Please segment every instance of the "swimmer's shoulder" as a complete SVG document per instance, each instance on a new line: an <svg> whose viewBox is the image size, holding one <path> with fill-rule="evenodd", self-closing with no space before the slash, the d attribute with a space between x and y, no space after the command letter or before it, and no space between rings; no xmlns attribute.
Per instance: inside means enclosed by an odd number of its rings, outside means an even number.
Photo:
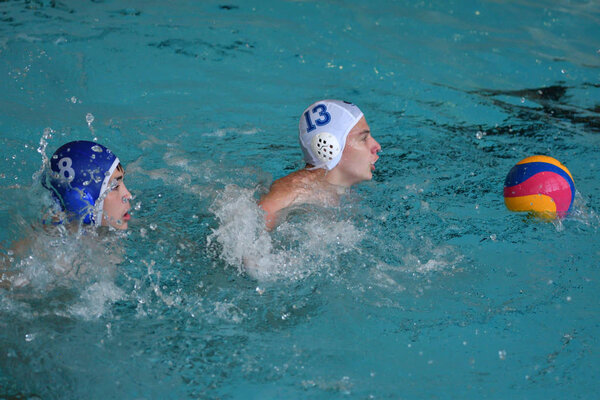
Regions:
<svg viewBox="0 0 600 400"><path fill-rule="evenodd" d="M259 204L266 213L267 228L271 229L275 226L277 214L280 210L288 207L294 204L297 198L306 192L307 187L312 183L310 172L305 170L298 170L273 182L269 191L266 195L261 198Z"/></svg>

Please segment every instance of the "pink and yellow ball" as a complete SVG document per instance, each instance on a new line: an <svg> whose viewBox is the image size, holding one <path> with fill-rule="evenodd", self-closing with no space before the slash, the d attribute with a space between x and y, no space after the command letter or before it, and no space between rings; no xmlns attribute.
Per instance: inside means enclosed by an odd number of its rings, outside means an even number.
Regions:
<svg viewBox="0 0 600 400"><path fill-rule="evenodd" d="M523 159L519 162L509 171L504 184L504 199L507 208L512 211L525 211L537 213L552 217L563 217L571 210L575 195L575 189L573 177L567 168L557 160L549 156L537 155Z"/></svg>

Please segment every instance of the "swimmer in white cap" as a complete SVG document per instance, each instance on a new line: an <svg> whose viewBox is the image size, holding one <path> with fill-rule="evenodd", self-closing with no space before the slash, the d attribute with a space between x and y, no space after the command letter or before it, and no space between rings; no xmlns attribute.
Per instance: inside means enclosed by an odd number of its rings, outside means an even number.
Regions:
<svg viewBox="0 0 600 400"><path fill-rule="evenodd" d="M333 204L347 188L357 183L371 179L381 146L371 135L370 129L363 114L355 104L337 100L322 100L310 105L300 117L299 128L299 139L306 164L304 168L275 181L266 195L258 202L266 213L266 224L268 229L275 228L280 210L293 205L310 203Z"/></svg>

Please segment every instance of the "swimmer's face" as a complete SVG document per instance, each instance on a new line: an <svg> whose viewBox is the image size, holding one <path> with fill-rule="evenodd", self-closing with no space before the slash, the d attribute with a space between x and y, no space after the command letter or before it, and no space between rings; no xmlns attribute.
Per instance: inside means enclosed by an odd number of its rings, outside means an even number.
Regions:
<svg viewBox="0 0 600 400"><path fill-rule="evenodd" d="M370 129L363 116L348 134L342 156L339 163L335 168L341 171L347 184L352 185L359 182L372 179L372 173L375 169L375 163L379 157L377 154L381 149L379 143L371 136Z"/></svg>
<svg viewBox="0 0 600 400"><path fill-rule="evenodd" d="M123 181L124 175L123 169L119 166L113 173L110 178L108 186L113 188L104 199L102 221L101 226L112 226L113 228L123 230L128 228L128 222L131 218L129 213L131 194L127 189Z"/></svg>

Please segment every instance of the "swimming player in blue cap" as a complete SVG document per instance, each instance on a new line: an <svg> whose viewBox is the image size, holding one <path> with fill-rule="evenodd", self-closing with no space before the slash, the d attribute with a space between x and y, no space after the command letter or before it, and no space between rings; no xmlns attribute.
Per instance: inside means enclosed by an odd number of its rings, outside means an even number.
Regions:
<svg viewBox="0 0 600 400"><path fill-rule="evenodd" d="M109 226L113 228L122 230L128 228L131 193L127 189L123 181L124 170L117 156L111 150L100 144L89 141L74 141L65 144L56 150L50 161L50 172L45 186L52 191L53 196L70 221L78 220L85 224L97 226Z"/></svg>
<svg viewBox="0 0 600 400"><path fill-rule="evenodd" d="M266 195L258 202L266 213L266 224L268 229L275 227L280 210L293 205L310 203L333 204L347 188L359 182L371 179L381 146L371 135L370 129L363 114L355 104L337 100L321 100L310 105L301 115L299 125L299 139L306 164L305 168L301 169L275 181Z"/></svg>
<svg viewBox="0 0 600 400"><path fill-rule="evenodd" d="M123 182L124 170L117 156L104 146L91 141L72 141L58 148L50 160L50 169L44 178L43 185L51 191L56 203L65 215L53 216L53 224L60 225L69 222L97 226L107 226L121 230L128 228L131 195ZM8 266L13 262L11 258L2 256L0 258L0 288L21 287L29 283L31 277L11 270ZM26 238L13 244L10 253L22 256L32 244L34 238ZM72 260L68 261L61 258L56 260L47 267L61 273L73 271ZM81 271L80 265L74 270Z"/></svg>

